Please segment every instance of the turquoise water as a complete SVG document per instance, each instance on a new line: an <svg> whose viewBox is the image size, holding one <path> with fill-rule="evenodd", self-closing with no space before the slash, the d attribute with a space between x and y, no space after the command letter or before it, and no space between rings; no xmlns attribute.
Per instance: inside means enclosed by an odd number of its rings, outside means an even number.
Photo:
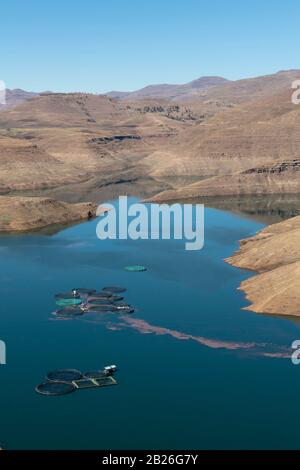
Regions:
<svg viewBox="0 0 300 470"><path fill-rule="evenodd" d="M163 449L300 448L300 410L298 404L300 384L300 367L293 366L290 359L265 357L265 352L285 356L294 340L300 338L299 324L289 319L260 315L241 310L248 303L237 287L249 274L225 264L223 260L237 248L239 239L252 235L264 225L258 222L220 210L206 209L205 248L199 252L186 252L181 241L98 241L95 235L97 221L76 225L51 236L39 234L0 237L0 248L2 267L0 275L1 306L0 337L7 344L7 365L0 366L1 396L0 443L10 449ZM76 286L100 288L106 285L123 285L128 288L126 299L138 309L133 316L124 318L111 315L68 321L56 321L50 314L55 308L53 295ZM114 362L118 365L118 386L95 390L83 390L64 397L45 397L37 395L34 390L48 371L59 368L96 369ZM127 273L123 267L132 264L143 264L149 269L144 273Z"/></svg>

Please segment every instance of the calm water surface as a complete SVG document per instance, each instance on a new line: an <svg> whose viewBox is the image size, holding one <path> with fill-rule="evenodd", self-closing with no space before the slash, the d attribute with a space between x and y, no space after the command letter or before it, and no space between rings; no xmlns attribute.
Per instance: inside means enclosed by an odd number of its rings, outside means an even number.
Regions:
<svg viewBox="0 0 300 470"><path fill-rule="evenodd" d="M274 448L300 448L300 410L298 403L300 384L300 367L294 367L286 356L293 341L300 338L299 324L294 320L256 314L242 310L248 303L237 287L250 274L225 264L222 260L237 249L239 239L252 235L264 226L261 217L256 218L252 207L251 217L222 210L209 208L206 212L205 248L199 252L186 252L181 241L98 241L95 234L97 220L71 227L52 235L38 234L0 237L0 248L2 267L0 275L1 304L0 337L7 345L7 366L0 366L0 443L8 449L113 449L148 448L157 449ZM55 309L53 295L76 286L100 288L106 285L125 285L128 290L126 299L138 309L133 316L124 318L111 315L70 321L55 321L50 313ZM37 395L34 390L48 371L60 368L96 369L111 363L119 365L118 386L104 389L84 390L64 397L45 397ZM127 273L123 267L130 264L142 264L148 267L147 273ZM268 357L269 353L283 358Z"/></svg>

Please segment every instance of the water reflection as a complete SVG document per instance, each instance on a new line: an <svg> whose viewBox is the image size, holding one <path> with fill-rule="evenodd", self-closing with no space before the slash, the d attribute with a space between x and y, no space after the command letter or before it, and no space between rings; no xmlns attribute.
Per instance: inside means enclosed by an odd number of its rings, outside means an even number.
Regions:
<svg viewBox="0 0 300 470"><path fill-rule="evenodd" d="M268 224L276 223L286 219L300 215L300 194L293 194L291 195L265 195L257 196L253 195L249 196L221 197L202 198L187 200L191 203L201 203L209 207L232 212L251 219L261 223Z"/></svg>

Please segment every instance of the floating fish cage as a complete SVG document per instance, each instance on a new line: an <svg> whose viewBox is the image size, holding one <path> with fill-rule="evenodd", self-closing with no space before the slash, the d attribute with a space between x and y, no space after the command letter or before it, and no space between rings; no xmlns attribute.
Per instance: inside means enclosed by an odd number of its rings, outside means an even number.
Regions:
<svg viewBox="0 0 300 470"><path fill-rule="evenodd" d="M124 298L123 294L126 290L126 288L117 286L108 286L97 292L95 289L79 287L63 293L59 293L54 296L56 303L59 308L52 313L58 318L63 319L70 319L78 317L88 313L100 314L109 313L118 313L129 314L134 313L134 308L126 303L122 302Z"/></svg>
<svg viewBox="0 0 300 470"><path fill-rule="evenodd" d="M126 266L125 269L126 271L133 272L143 272L147 271L147 268L145 266L137 265L134 265L130 266Z"/></svg>
<svg viewBox="0 0 300 470"><path fill-rule="evenodd" d="M79 371L75 369L67 369L50 372L47 375L44 382L38 385L35 389L36 392L42 395L51 396L55 396L66 395L74 392L77 390L106 387L108 386L117 385L117 382L112 375L116 372L117 368L115 365L104 367L103 370L87 372L83 374Z"/></svg>

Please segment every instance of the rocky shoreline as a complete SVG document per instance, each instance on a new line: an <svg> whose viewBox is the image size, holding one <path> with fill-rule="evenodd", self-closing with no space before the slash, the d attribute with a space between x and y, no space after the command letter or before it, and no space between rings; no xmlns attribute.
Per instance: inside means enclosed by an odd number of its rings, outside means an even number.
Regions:
<svg viewBox="0 0 300 470"><path fill-rule="evenodd" d="M292 316L300 316L300 215L291 219L269 226L253 237L240 242L240 249L231 257L225 260L230 264L237 267L257 272L258 274L241 283L240 289L246 293L246 297L252 304L244 309L249 310L259 313Z"/></svg>
<svg viewBox="0 0 300 470"><path fill-rule="evenodd" d="M173 190L164 191L154 196L150 201L159 203L171 201L178 201L195 198L204 197L240 196L247 195L251 196L277 194L300 194L300 159L288 160L272 164L255 167L238 173L227 175L211 177L183 187Z"/></svg>
<svg viewBox="0 0 300 470"><path fill-rule="evenodd" d="M56 224L67 224L82 220L87 220L96 216L97 205L93 203L87 203L71 204L50 198L38 197L0 196L0 232L4 233L17 232L23 232L36 230Z"/></svg>

